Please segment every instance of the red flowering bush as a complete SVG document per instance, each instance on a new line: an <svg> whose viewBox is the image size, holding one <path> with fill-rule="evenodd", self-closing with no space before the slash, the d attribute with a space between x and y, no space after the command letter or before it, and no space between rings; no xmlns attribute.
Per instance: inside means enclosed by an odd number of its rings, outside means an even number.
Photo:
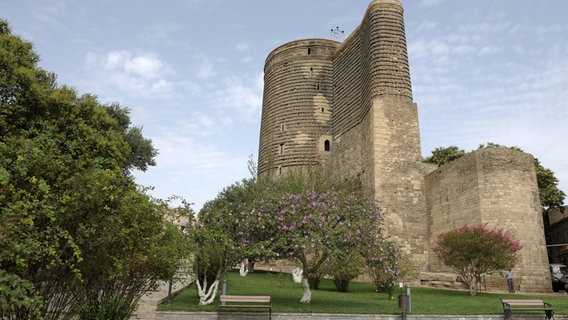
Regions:
<svg viewBox="0 0 568 320"><path fill-rule="evenodd" d="M514 238L510 232L499 229L488 229L486 225L470 226L467 224L457 229L444 233L438 234L436 244L433 248L434 252L441 261L446 265L456 270L470 290L471 295L477 294L477 285L482 275L501 270L509 270L514 267L517 261L516 252L522 249L520 242Z"/></svg>

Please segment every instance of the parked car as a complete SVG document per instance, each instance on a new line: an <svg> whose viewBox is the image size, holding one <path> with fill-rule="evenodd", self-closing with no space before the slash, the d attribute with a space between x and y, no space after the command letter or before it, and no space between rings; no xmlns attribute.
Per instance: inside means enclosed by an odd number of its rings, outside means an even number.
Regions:
<svg viewBox="0 0 568 320"><path fill-rule="evenodd" d="M550 264L550 270L551 274L553 291L568 291L568 269L567 265L554 263L555 264Z"/></svg>

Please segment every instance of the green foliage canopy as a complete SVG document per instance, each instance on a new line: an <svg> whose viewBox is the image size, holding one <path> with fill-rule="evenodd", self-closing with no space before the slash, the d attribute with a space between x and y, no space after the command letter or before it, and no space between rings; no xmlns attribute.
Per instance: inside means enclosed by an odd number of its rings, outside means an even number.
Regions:
<svg viewBox="0 0 568 320"><path fill-rule="evenodd" d="M179 245L180 229L165 219L167 212L156 200L149 197L136 185L129 173L130 168L144 170L154 163L155 151L150 140L143 137L139 127L130 127L129 111L116 104L106 106L99 103L95 96L87 94L79 97L73 88L56 86L55 75L38 68L39 57L33 50L33 45L12 34L7 21L0 20L0 228L0 271L3 281L22 284L28 299L8 297L12 302L9 314L19 319L36 319L43 317L54 319L73 317L86 305L96 305L112 298L116 303L115 295L118 291L124 299L120 301L121 307L131 311L138 298L160 279L169 279L184 252ZM0 301L7 301L6 293L0 290ZM41 296L41 303L19 303L34 300Z"/></svg>
<svg viewBox="0 0 568 320"><path fill-rule="evenodd" d="M297 259L302 266L304 278L316 275L318 270L329 257L340 257L355 251L361 254L369 264L383 259L382 255L378 254L377 247L389 249L389 242L382 233L381 223L383 219L380 208L375 202L350 192L340 191L317 192L308 190L301 193L273 194L257 200L251 211L242 211L237 219L239 234L245 247L266 258L285 259ZM395 274L399 271L394 267L386 271Z"/></svg>

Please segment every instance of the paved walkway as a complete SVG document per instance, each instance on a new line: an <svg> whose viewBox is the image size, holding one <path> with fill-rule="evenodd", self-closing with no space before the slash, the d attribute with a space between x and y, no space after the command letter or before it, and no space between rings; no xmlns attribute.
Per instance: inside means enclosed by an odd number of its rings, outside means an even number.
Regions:
<svg viewBox="0 0 568 320"><path fill-rule="evenodd" d="M156 319L157 306L168 299L169 289L169 283L166 282L161 284L157 290L148 293L141 298L138 304L137 310L131 315L131 320L137 319L146 320L152 320ZM174 282L171 289L172 295L174 295L185 288L190 284L191 280L187 278L182 278L184 279L179 279Z"/></svg>

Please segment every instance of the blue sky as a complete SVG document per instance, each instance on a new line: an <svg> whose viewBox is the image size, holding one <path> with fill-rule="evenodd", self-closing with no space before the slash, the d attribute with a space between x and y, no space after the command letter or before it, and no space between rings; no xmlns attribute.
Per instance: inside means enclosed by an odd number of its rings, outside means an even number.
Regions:
<svg viewBox="0 0 568 320"><path fill-rule="evenodd" d="M73 86L80 93L93 93L104 103L116 102L131 109L133 124L143 127L143 134L152 140L159 151L158 166L136 173L137 183L154 187L153 195L163 198L176 194L194 203L197 210L226 186L250 175L246 166L249 158L257 159L265 57L277 46L290 41L307 38L334 38L329 31L338 26L348 35L359 25L370 0L174 0L158 1L136 0L96 0L86 1L64 0L13 0L0 2L0 18L8 19L14 33L33 43L41 58L40 67L58 74L58 83ZM486 142L517 146L539 158L544 166L553 170L560 181L560 188L568 193L568 127L568 19L568 0L403 0L414 98L419 108L422 150L425 157L436 147L454 145L469 151Z"/></svg>

